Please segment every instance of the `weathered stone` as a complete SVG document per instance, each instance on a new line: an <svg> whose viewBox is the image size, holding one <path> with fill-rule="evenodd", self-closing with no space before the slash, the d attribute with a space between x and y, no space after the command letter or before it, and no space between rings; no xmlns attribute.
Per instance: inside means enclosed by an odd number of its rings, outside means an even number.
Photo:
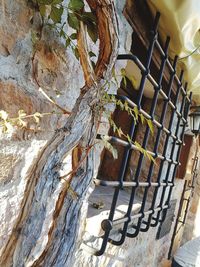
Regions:
<svg viewBox="0 0 200 267"><path fill-rule="evenodd" d="M45 92L50 96L56 99L61 106L67 110L71 110L79 94L81 86L83 85L83 75L79 63L70 50L66 51L60 39L50 36L43 32L43 36L33 61L34 49L32 40L32 32L39 31L41 20L36 12L28 6L26 1L3 1L0 5L0 14L1 18L0 27L1 40L0 45L0 110L4 110L9 114L9 118L14 118L18 116L18 111L22 109L29 115L37 112L44 113L54 111L60 113L60 111L43 96L40 92L33 75L33 70L36 71L37 78ZM39 126L32 120L28 120L27 129L14 129L14 131L8 134L1 134L0 187L0 201L1 205L0 220L0 254L1 254L12 232L18 233L21 229L15 229L16 221L20 213L23 198L26 193L27 183L29 182L28 177L34 167L37 158L41 151L56 129L62 127L68 116L60 114L56 114L51 116L46 116L42 118ZM57 99L57 90L61 96Z"/></svg>
<svg viewBox="0 0 200 267"><path fill-rule="evenodd" d="M56 261L54 266L70 266L74 255L72 251L77 245L75 241L80 242L80 237L76 235L80 226L74 218L78 219L81 215L82 202L87 200L87 190L93 176L93 154L89 155L89 161L77 175L79 179L74 178L72 183L80 197L75 201L73 197L67 196L68 184L65 180L60 181L60 175L68 173L71 169L71 160L65 160L66 153L71 151L83 135L89 132L85 139L92 140L95 136L95 130L87 125L92 124L91 115L91 104L96 97L94 93L100 89L92 87L90 91L79 99L68 122L67 130L54 133L66 123L67 115L62 115L59 110L52 104L38 91L40 86L49 97L54 98L57 103L65 109L71 111L80 93L80 89L84 84L83 72L71 49L66 50L63 42L55 31L49 34L50 28L41 28L41 19L37 12L27 5L28 1L13 1L3 1L0 5L0 14L2 18L0 26L0 31L2 39L0 50L0 78L1 82L0 101L0 110L5 110L11 118L17 118L19 110L23 109L28 115L38 112L43 113L55 111L55 115L42 117L39 128L33 120L28 120L27 129L15 129L8 134L2 134L1 151L3 158L0 165L1 169L0 186L1 216L1 223L0 242L1 246L0 257L3 266L33 266L43 260L43 266L48 266L55 256ZM117 37L111 52L111 60L116 59L117 43ZM48 245L55 252L50 254L43 259L43 253ZM33 39L34 33L41 39L35 43ZM50 235L55 238L55 242L48 243ZM80 143L88 147L89 143L83 139ZM83 210L83 221L86 215ZM73 231L69 233L69 225ZM63 18L66 22L66 12ZM111 37L115 38L116 31ZM51 138L51 142L45 146ZM54 233L55 224L57 229ZM46 174L41 178L42 173ZM65 1L66 6L69 1ZM113 19L115 15L113 11Z"/></svg>

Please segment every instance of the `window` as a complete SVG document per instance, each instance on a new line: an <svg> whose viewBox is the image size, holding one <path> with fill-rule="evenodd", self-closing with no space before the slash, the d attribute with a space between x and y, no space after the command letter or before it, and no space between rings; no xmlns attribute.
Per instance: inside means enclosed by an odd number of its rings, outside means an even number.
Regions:
<svg viewBox="0 0 200 267"><path fill-rule="evenodd" d="M130 107L137 107L141 114L147 119L151 120L154 127L154 135L151 136L150 129L148 125L135 124L134 120L126 114L118 110L115 111L114 117L120 126L124 121L127 121L123 128L129 135L133 141L138 141L156 160L156 164L146 159L142 153L138 151L138 147L110 133L111 142L116 146L119 152L119 159L115 161L114 159L110 157L108 152L104 153L98 179L94 179L97 186L103 186L113 192L110 210L107 219L103 220L101 225L103 231L101 248L94 254L101 255L104 253L108 242L118 246L124 243L126 237L133 238L137 236L140 232L146 232L150 227L154 227L165 220L166 213L170 206L170 200L177 168L179 164L180 149L183 142L184 133L189 109L191 96L188 97L186 91L187 87L187 83L183 84L183 71L178 78L176 71L177 57L175 57L172 64L168 56L168 49L170 41L167 36L163 49L160 44L157 30L160 14L157 14L151 31L150 40L147 48L142 55L128 54L119 55L117 60L128 60L134 65L133 69L139 73L138 80L139 86L137 91L130 90L124 87L119 91L118 98L123 101L127 101ZM125 213L120 216L116 206L119 201L119 197L124 191L128 191L128 207ZM111 236L113 231L118 231L120 237L115 239ZM140 199L140 204L137 209L133 209L134 203ZM147 86L152 95L151 100L147 96ZM156 61L154 59L155 53L159 56ZM134 53L134 46L131 51Z"/></svg>

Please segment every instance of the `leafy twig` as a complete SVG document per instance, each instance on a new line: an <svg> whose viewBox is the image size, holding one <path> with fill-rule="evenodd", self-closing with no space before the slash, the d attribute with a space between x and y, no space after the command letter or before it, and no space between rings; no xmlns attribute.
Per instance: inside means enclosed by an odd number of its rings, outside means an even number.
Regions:
<svg viewBox="0 0 200 267"><path fill-rule="evenodd" d="M6 111L2 110L0 110L0 127L2 127L4 132L6 133L12 130L13 126L17 126L22 128L26 128L27 124L26 120L30 118L33 118L37 124L39 123L41 118L45 116L47 116L55 114L63 114L61 113L57 113L53 112L43 113L36 112L33 114L28 115L23 111L25 110L19 110L18 113L18 117L13 118L9 118L8 114Z"/></svg>

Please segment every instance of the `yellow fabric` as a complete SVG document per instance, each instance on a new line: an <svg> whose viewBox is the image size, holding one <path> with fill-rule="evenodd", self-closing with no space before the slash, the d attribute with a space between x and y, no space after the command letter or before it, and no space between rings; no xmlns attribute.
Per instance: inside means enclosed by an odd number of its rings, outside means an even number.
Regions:
<svg viewBox="0 0 200 267"><path fill-rule="evenodd" d="M188 84L188 90L193 92L193 100L200 106L200 0L146 0L150 8L154 15L158 10L161 14L159 25L159 32L163 41L164 41L167 35L169 35L171 39L169 53L172 58L174 55L178 55L180 58L178 63L181 69L185 71L184 77Z"/></svg>

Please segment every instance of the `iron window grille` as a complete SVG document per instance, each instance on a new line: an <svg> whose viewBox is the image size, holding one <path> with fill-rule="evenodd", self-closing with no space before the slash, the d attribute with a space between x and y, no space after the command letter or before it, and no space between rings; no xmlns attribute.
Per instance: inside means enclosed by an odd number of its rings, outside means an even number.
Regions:
<svg viewBox="0 0 200 267"><path fill-rule="evenodd" d="M96 257L101 255L105 252L108 241L114 245L119 246L123 244L126 237L133 238L137 236L140 232L147 232L150 227L155 227L165 220L167 210L170 206L170 202L176 171L179 164L179 159L181 147L183 143L184 132L191 100L191 93L189 97L186 92L187 88L187 83L183 84L183 72L182 70L179 78L176 72L177 55L171 64L168 55L168 49L170 41L168 36L163 49L158 40L158 24L160 15L158 12L155 18L150 40L145 64L143 64L137 56L132 54L122 54L118 56L118 60L130 60L136 64L141 73L141 79L137 99L131 100L129 96L119 95L120 100L128 102L130 107L137 107L139 111L146 119L150 119L157 130L156 139L153 150L147 152L160 160L159 170L156 181L152 181L152 175L155 164L151 161L146 181L139 181L144 155L140 152L137 168L132 181L126 181L125 178L130 159L131 152L138 149L135 145L115 136L110 136L110 141L114 144L116 144L125 148L123 158L118 177L116 181L107 181L96 178L94 184L114 188L114 192L108 218L102 221L101 225L103 232L101 248L95 253ZM114 217L119 194L125 187L131 190L128 207L126 213L123 217L115 219ZM144 93L145 84L148 79L154 89L154 92L150 112L147 112L143 109L141 104ZM159 76L156 81L150 72L150 66L152 59L154 49L158 50L161 57L162 58L159 71ZM132 209L134 202L136 191L138 187L143 187L144 191L141 206L139 210L136 214L132 214ZM169 67L170 73L167 90L163 91L162 84L165 66ZM163 100L163 106L160 119L156 120L155 111L159 95ZM150 133L149 127L147 125L142 144L143 149L147 149L147 143ZM164 147L162 155L158 151L161 135L163 132L166 136ZM150 206L146 210L147 196L150 188L155 188ZM165 127L164 123L168 106L172 110L168 127ZM119 230L120 239L116 240L111 237L111 231L118 226ZM132 119L129 135L133 140L136 126L135 121ZM173 122L176 117L176 125L173 130ZM168 167L163 175L164 165ZM175 80L176 88L172 87ZM170 144L170 153L169 150L169 142ZM182 100L179 102L180 96ZM158 191L161 190L161 195Z"/></svg>

